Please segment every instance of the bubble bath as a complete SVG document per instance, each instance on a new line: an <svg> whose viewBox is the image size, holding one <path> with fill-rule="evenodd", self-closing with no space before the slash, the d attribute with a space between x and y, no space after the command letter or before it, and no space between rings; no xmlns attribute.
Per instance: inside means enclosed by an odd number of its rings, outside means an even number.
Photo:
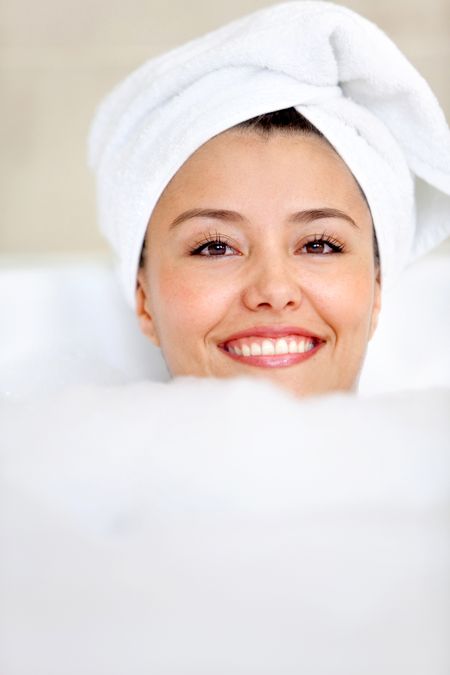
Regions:
<svg viewBox="0 0 450 675"><path fill-rule="evenodd" d="M441 389L358 398L346 394L299 401L270 385L245 378L228 381L181 378L173 382L73 387L38 401L4 403L0 415L1 476L0 655L1 673L87 675L247 673L374 674L444 675L450 668L448 637L450 630L450 391Z"/></svg>

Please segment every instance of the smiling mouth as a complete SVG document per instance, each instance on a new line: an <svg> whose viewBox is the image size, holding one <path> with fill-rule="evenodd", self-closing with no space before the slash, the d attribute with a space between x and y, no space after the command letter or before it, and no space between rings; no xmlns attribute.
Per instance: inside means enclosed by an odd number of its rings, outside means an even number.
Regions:
<svg viewBox="0 0 450 675"><path fill-rule="evenodd" d="M287 367L304 361L312 357L325 342L315 337L298 335L287 335L277 338L250 336L228 341L219 345L219 348L231 358L240 362L259 367Z"/></svg>

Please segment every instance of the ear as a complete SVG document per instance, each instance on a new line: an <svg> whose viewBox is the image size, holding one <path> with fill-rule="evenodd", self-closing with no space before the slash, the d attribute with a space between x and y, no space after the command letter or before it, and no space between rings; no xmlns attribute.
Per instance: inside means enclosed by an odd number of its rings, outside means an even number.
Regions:
<svg viewBox="0 0 450 675"><path fill-rule="evenodd" d="M381 307L381 275L379 266L376 275L374 293L374 302L373 304L371 320L369 336L369 340L372 338L378 324L378 320Z"/></svg>
<svg viewBox="0 0 450 675"><path fill-rule="evenodd" d="M136 293L136 312L139 322L141 331L145 335L158 347L160 346L160 342L156 332L155 324L150 307L148 288L148 284L145 278L145 273L143 268L138 270Z"/></svg>

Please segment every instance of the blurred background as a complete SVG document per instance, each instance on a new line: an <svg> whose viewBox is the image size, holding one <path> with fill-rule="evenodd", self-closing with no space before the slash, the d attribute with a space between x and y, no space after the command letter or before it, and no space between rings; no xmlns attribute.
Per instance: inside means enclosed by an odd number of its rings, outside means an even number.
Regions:
<svg viewBox="0 0 450 675"><path fill-rule="evenodd" d="M108 249L96 226L94 183L86 164L86 141L90 123L98 103L111 88L146 59L254 10L273 4L272 0L217 0L211 3L200 0L108 0L41 0L38 4L28 0L3 0L0 6L1 59L0 63L1 111L1 189L0 253L10 255L68 253L106 253ZM348 0L342 3L377 23L396 43L428 81L439 99L449 120L450 116L450 1L446 0Z"/></svg>

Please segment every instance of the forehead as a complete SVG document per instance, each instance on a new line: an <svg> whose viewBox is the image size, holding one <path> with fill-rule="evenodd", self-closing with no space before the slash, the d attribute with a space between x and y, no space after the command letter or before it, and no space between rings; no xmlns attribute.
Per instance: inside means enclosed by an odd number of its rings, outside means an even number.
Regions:
<svg viewBox="0 0 450 675"><path fill-rule="evenodd" d="M302 207L327 207L353 210L358 218L369 210L357 182L346 164L326 140L316 135L294 132L276 131L266 134L252 130L228 130L209 140L193 153L172 178L161 195L152 217L156 219L161 212L174 214L181 209L202 206L255 210L259 208L276 214L277 210Z"/></svg>

